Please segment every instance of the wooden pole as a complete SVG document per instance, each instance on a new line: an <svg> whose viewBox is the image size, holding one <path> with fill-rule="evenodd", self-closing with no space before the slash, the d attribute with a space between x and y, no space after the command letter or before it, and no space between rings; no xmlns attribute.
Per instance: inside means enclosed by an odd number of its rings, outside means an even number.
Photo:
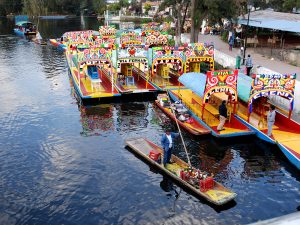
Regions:
<svg viewBox="0 0 300 225"><path fill-rule="evenodd" d="M184 148L188 161L188 163L190 167L191 169L192 167L191 162L189 157L185 143L182 135L180 127L178 123L178 121L176 117L176 115L172 107L172 105L170 108L173 115L175 119L176 124L181 138ZM168 91L166 91L168 96L170 102L170 96Z"/></svg>

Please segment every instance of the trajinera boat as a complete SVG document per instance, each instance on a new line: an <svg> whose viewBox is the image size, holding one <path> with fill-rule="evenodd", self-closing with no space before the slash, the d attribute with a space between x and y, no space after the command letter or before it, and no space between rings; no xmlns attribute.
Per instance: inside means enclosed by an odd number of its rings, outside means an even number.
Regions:
<svg viewBox="0 0 300 225"><path fill-rule="evenodd" d="M237 194L225 187L221 184L214 180L212 176L209 176L206 172L198 170L194 168L189 168L188 164L174 155L171 156L172 164L167 164L165 168L160 162L160 157L163 151L160 147L148 140L144 138L135 138L126 140L126 145L130 147L133 151L146 160L152 165L156 166L168 175L174 179L179 182L179 184L193 192L196 195L205 199L211 203L218 205L222 205L233 200L237 195Z"/></svg>
<svg viewBox="0 0 300 225"><path fill-rule="evenodd" d="M293 165L300 169L300 124L291 119L294 103L296 78L296 74L255 74L251 77L247 76L243 74L239 74L238 79L238 91L239 103L236 117L248 126L255 130L257 137L269 143L277 144L280 149ZM267 115L270 105L274 105L276 109L276 114L275 123L273 126L272 135L268 137ZM280 106L278 102L285 106Z"/></svg>
<svg viewBox="0 0 300 225"><path fill-rule="evenodd" d="M204 126L211 131L212 135L219 138L231 137L249 135L255 134L255 132L251 129L249 125L245 124L236 118L237 102L237 71L219 70L221 71L210 71L206 74L193 72L183 74L179 79L180 82L186 86L184 88L176 90L169 90L170 96L174 101L180 101L188 108L190 113ZM225 130L218 131L217 127L219 123L219 112L218 108L224 99L227 103L228 119L224 126Z"/></svg>
<svg viewBox="0 0 300 225"><path fill-rule="evenodd" d="M167 94L159 94L156 101L155 102L159 109L160 109L174 121L177 119L178 124L183 128L190 133L194 135L202 135L209 134L212 132L199 123L193 115L189 114L188 109L187 109L181 104L171 103ZM175 118L175 115L179 117L179 118ZM184 119L180 120L180 117L184 117L182 118ZM173 107L173 112L171 108L171 107Z"/></svg>
<svg viewBox="0 0 300 225"><path fill-rule="evenodd" d="M37 31L36 27L32 22L28 21L28 16L15 16L15 26L14 30L15 34L22 36L34 36L36 35Z"/></svg>

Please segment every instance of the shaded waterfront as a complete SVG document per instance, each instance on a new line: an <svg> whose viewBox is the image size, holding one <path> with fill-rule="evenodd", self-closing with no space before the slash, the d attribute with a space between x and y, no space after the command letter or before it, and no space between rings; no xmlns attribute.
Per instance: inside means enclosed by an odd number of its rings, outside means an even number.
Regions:
<svg viewBox="0 0 300 225"><path fill-rule="evenodd" d="M64 54L51 46L40 46L14 36L12 32L13 22L1 19L0 54L0 125L0 224L118 224L173 223L183 224L205 222L212 224L243 224L295 212L300 204L300 174L284 157L276 146L267 144L255 138L232 139L227 141L220 141L207 137L194 140L188 134L184 134L193 164L216 174L217 180L238 193L235 203L225 208L213 208L185 191L181 191L179 187L139 159L124 147L124 140L131 137L146 136L157 144L164 127L174 127L163 113L154 107L153 102L125 103L90 106L80 105L75 98L68 75ZM40 30L44 38L59 37L64 31L97 28L97 22L91 19L87 20L73 19L74 20L40 21ZM182 158L186 158L179 143L175 153Z"/></svg>

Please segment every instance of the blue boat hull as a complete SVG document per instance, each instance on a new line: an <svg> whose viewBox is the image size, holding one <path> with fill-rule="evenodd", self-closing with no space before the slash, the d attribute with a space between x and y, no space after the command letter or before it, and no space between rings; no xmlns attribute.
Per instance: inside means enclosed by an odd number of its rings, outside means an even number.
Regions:
<svg viewBox="0 0 300 225"><path fill-rule="evenodd" d="M296 169L299 169L300 171L300 159L298 158L284 146L283 145L278 143L278 146L280 149L292 164L298 168Z"/></svg>

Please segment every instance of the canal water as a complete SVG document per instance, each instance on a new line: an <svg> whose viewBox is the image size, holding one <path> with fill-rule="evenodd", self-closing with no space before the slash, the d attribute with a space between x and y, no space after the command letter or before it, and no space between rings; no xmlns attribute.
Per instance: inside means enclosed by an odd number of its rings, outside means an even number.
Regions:
<svg viewBox="0 0 300 225"><path fill-rule="evenodd" d="M154 106L153 101L84 106L76 100L69 77L64 54L50 45L40 46L12 34L13 21L0 18L0 180L0 224L228 224L245 224L284 215L299 210L300 202L300 174L285 158L278 148L251 137L241 139L237 138L221 141L210 137L194 138L184 132L193 165L214 173L217 180L237 193L236 201L224 207L213 207L180 187L138 158L126 148L124 142L126 138L142 136L158 143L165 127L175 128L174 124ZM44 38L58 37L66 31L88 29L95 29L99 26L96 20L75 18L71 20L39 20L39 28ZM175 151L176 155L185 159L183 148L178 140Z"/></svg>

